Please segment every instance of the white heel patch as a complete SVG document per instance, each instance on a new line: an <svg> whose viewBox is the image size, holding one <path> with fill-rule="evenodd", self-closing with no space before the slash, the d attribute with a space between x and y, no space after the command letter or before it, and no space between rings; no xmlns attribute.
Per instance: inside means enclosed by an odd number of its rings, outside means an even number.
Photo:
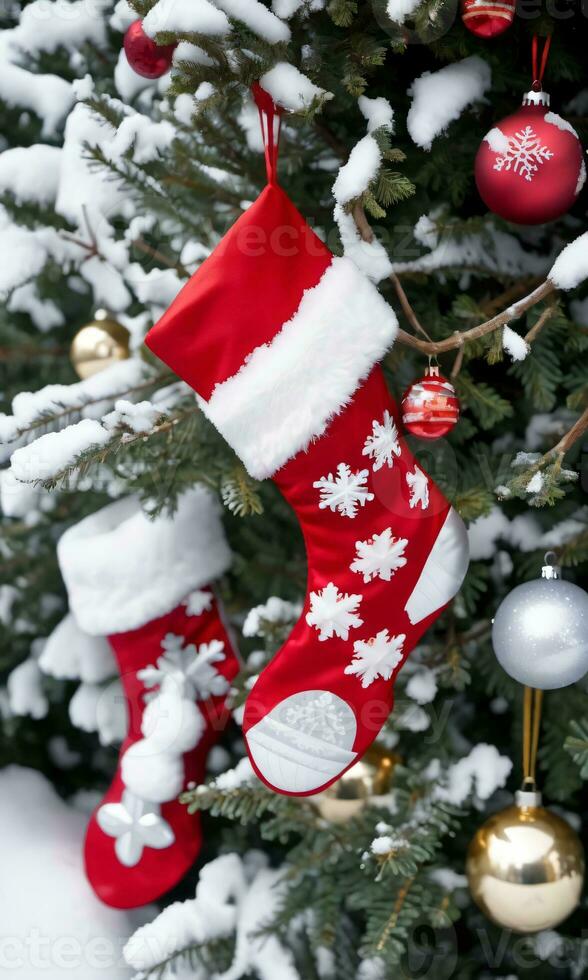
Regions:
<svg viewBox="0 0 588 980"><path fill-rule="evenodd" d="M465 577L469 562L469 547L467 531L463 522L455 510L451 508L436 540L418 581L405 606L405 610L411 623L416 624L447 604L457 593Z"/></svg>

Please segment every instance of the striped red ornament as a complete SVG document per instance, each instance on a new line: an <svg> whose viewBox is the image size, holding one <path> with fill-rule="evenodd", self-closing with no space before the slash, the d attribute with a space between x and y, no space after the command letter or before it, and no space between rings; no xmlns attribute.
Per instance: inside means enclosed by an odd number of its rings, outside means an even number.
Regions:
<svg viewBox="0 0 588 980"><path fill-rule="evenodd" d="M506 31L513 22L516 4L507 0L501 0L501 2L491 2L491 0L463 0L462 9L462 21L469 31L478 37L487 38L497 37Z"/></svg>
<svg viewBox="0 0 588 980"><path fill-rule="evenodd" d="M454 387L440 372L438 367L430 366L424 376L411 384L404 394L402 401L402 418L405 429L416 437L429 440L441 438L451 431L459 420L460 406Z"/></svg>

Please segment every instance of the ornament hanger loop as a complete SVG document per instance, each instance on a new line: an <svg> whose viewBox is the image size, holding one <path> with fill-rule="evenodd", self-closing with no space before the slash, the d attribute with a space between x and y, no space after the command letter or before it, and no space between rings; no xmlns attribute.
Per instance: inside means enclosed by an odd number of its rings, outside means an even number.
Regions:
<svg viewBox="0 0 588 980"><path fill-rule="evenodd" d="M539 36L534 34L532 42L532 68L533 76L532 89L536 92L542 92L543 80L551 47L552 37L550 34L546 39L543 48L540 64L539 63Z"/></svg>
<svg viewBox="0 0 588 980"><path fill-rule="evenodd" d="M267 179L269 184L277 185L277 170L281 124L282 109L276 105L270 95L256 81L252 87L252 93L259 111L265 154Z"/></svg>
<svg viewBox="0 0 588 980"><path fill-rule="evenodd" d="M543 698L543 691L525 686L524 691L523 720L523 780L522 787L523 791L536 791L536 764L538 748Z"/></svg>

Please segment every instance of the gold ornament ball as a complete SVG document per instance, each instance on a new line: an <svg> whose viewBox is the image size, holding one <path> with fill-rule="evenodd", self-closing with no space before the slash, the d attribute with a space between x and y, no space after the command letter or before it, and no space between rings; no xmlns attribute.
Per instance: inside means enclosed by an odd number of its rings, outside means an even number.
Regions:
<svg viewBox="0 0 588 980"><path fill-rule="evenodd" d="M522 792L517 794L517 804L495 814L478 830L469 847L467 859L467 876L472 897L487 917L499 926L521 933L531 933L555 927L570 915L578 905L584 878L584 851L579 837L565 820L541 806L540 793Z"/></svg>
<svg viewBox="0 0 588 980"><path fill-rule="evenodd" d="M128 359L130 355L129 347L130 335L128 330L114 319L105 310L98 310L95 315L94 320L80 329L74 337L70 350L70 358L75 371L82 380L102 371L119 361Z"/></svg>
<svg viewBox="0 0 588 980"><path fill-rule="evenodd" d="M394 768L401 761L400 756L380 746L373 745L366 752L362 759L349 768L340 778L327 789L310 798L322 817L332 823L343 824L359 814L368 804L372 798L386 795L391 789Z"/></svg>

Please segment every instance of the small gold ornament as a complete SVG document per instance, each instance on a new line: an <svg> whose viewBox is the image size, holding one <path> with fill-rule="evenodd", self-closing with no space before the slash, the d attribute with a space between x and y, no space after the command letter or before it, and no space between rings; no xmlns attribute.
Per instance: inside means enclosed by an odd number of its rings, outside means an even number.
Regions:
<svg viewBox="0 0 588 980"><path fill-rule="evenodd" d="M350 767L341 777L326 790L310 798L323 818L333 823L345 823L360 813L368 804L371 798L385 796L390 790L395 767L401 760L400 756L381 746L372 745L359 762Z"/></svg>
<svg viewBox="0 0 588 980"><path fill-rule="evenodd" d="M491 816L475 835L468 850L467 873L471 893L474 900L487 917L500 926L521 933L531 933L555 927L570 915L578 905L584 878L584 851L579 837L565 820L541 806L541 794L535 791L519 791L514 805Z"/></svg>
<svg viewBox="0 0 588 980"><path fill-rule="evenodd" d="M130 340L129 331L114 319L104 310L98 310L95 315L94 320L80 329L74 337L70 350L70 358L75 371L82 380L102 371L119 361L130 358L129 344Z"/></svg>

